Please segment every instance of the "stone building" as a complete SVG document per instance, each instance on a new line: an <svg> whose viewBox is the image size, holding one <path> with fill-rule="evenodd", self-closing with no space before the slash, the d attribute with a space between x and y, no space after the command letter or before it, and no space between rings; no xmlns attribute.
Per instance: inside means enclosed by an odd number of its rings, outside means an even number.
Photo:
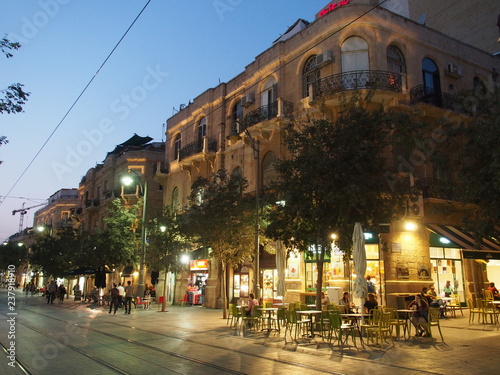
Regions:
<svg viewBox="0 0 500 375"><path fill-rule="evenodd" d="M273 162L284 153L280 131L289 114L296 117L321 116L332 117L339 105L339 97L356 89L363 91L374 90L372 102L411 111L417 109L428 122L445 117L449 119L466 119L466 114L460 112L455 96L460 90L471 89L477 84L491 89L495 82L494 68L500 70L500 60L489 52L458 40L409 18L411 7L405 1L376 8L377 1L343 1L330 2L322 9L313 10L317 17L312 23L301 18L267 49L250 62L238 76L200 94L187 106L167 120L164 173L156 175L164 187L164 202L179 209L186 205L192 181L223 168L232 173L240 173L249 180L249 193L261 189L275 174ZM457 236L463 239L467 235L459 230L460 215L436 215L431 207L441 205L448 199L438 196L430 187L443 176L429 164L403 154L398 158L405 170L411 170L412 178L424 188L422 196L409 206L407 218L415 225L409 230L404 221L391 223L383 235L389 250L382 252L376 232L368 242L368 272L375 280L384 303L395 304L399 296L417 292L434 281L441 290L443 280L449 278L456 282L456 288L463 302L470 292L469 284L475 265L464 258L463 251L473 246L456 238L450 246L433 243L434 236L438 239L447 234L446 230L458 231ZM315 267L298 253L288 258L285 301L305 300L314 293ZM235 270L229 280L229 295L235 299L246 297L249 291L255 290L255 264L248 263ZM324 277L330 287L350 290L350 265L344 264L340 255L333 251ZM277 298L276 291L277 274L274 260L265 261L272 256L261 251L258 283L263 287L261 295L265 299ZM215 308L220 286L216 266L212 263L207 275L206 306ZM185 291L185 283L192 281L192 273L179 288ZM500 250L494 243L491 250ZM202 254L197 257L205 258L209 254Z"/></svg>

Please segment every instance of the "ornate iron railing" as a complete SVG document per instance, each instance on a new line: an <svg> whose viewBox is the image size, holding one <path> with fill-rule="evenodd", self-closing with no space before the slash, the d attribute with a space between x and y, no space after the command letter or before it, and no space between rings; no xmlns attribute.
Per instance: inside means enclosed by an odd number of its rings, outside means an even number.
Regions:
<svg viewBox="0 0 500 375"><path fill-rule="evenodd" d="M217 152L217 141L211 138L207 138L207 149L203 151L203 146L204 142L196 141L192 142L181 148L179 155L179 160L181 160L204 151L207 152Z"/></svg>
<svg viewBox="0 0 500 375"><path fill-rule="evenodd" d="M250 112L243 117L239 122L240 125L239 132L242 132L246 129L254 125L264 121L270 120L277 117L279 113L279 101L276 101L268 105L262 106ZM281 101L282 103L282 114L286 116L293 114L293 103L285 101Z"/></svg>
<svg viewBox="0 0 500 375"><path fill-rule="evenodd" d="M358 70L338 74L327 77L315 82L312 84L313 98L315 99L345 91L360 89L380 89L398 92L402 92L402 80L400 74L386 71Z"/></svg>
<svg viewBox="0 0 500 375"><path fill-rule="evenodd" d="M455 112L462 113L470 116L470 111L464 109L459 100L455 96L428 88L423 85L418 85L410 89L410 105L414 105L418 103L425 103L441 108L451 110Z"/></svg>

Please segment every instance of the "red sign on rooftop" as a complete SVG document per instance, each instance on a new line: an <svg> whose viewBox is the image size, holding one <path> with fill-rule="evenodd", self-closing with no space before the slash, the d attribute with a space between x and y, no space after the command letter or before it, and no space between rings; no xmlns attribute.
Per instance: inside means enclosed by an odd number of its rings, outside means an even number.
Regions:
<svg viewBox="0 0 500 375"><path fill-rule="evenodd" d="M316 14L316 19L320 18L341 7L345 5L347 5L352 1L350 0L340 0L336 1L333 1L323 8L320 12Z"/></svg>

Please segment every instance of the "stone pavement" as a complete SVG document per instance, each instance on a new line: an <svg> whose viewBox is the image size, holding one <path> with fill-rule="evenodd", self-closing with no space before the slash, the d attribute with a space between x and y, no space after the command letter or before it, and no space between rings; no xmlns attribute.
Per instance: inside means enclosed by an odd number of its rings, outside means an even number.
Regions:
<svg viewBox="0 0 500 375"><path fill-rule="evenodd" d="M500 325L469 323L469 311L464 309L464 317L459 312L456 318L441 319L444 342L440 339L438 331L434 329L435 338L412 337L408 339L394 341L394 345L376 346L340 347L326 344L319 336L314 339L293 341L288 337L285 343L284 332L255 332L230 329L222 316L222 310L206 309L200 306L168 306L168 312L160 313L156 304L152 305L150 310L134 309L131 315L124 315L122 310L115 316L107 314L107 307L91 307L67 299L63 304L45 305L42 297L24 297L19 294L18 299L21 314L23 307L34 311L47 312L58 317L69 317L73 314L83 316L98 316L102 319L131 325L140 324L146 335L148 331L155 332L163 325L168 329L183 332L191 340L209 345L216 343L222 347L234 348L235 352L267 353L271 350L276 352L278 356L287 357L291 354L296 363L329 365L333 370L349 374L385 374L395 371L399 374L429 373L436 374L487 374L496 373L498 366L497 357L499 347Z"/></svg>

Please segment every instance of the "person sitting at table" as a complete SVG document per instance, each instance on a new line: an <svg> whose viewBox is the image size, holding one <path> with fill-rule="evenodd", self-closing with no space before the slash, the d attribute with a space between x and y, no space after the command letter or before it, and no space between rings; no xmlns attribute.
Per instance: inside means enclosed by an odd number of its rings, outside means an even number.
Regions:
<svg viewBox="0 0 500 375"><path fill-rule="evenodd" d="M323 292L321 292L321 305L324 306L328 306L326 305L330 304L330 300L328 296Z"/></svg>
<svg viewBox="0 0 500 375"><path fill-rule="evenodd" d="M377 301L374 293L368 293L367 298L363 306L364 306L366 314L367 313L369 313L378 306L378 302Z"/></svg>
<svg viewBox="0 0 500 375"><path fill-rule="evenodd" d="M500 294L496 287L494 282L490 282L488 289L492 293L494 300L500 300Z"/></svg>
<svg viewBox="0 0 500 375"><path fill-rule="evenodd" d="M431 298L429 305L431 307L438 307L440 310L440 317L442 318L446 318L445 314L446 306L446 302L440 298L438 298L434 285L430 285L429 289L427 292L427 297Z"/></svg>
<svg viewBox="0 0 500 375"><path fill-rule="evenodd" d="M346 313L353 313L352 307L353 307L352 303L350 302L349 295L349 291L348 293L347 291L343 293L343 295L342 299L339 300L339 305L343 305L346 306Z"/></svg>
<svg viewBox="0 0 500 375"><path fill-rule="evenodd" d="M255 295L252 293L250 293L249 296L249 300L245 311L247 316L251 316L252 314L252 310L253 306L259 306L259 302L256 298L255 300Z"/></svg>
<svg viewBox="0 0 500 375"><path fill-rule="evenodd" d="M420 296L422 294L417 294L414 300L408 305L408 309L414 310L411 318L411 322L415 328L416 334L415 336L425 336L423 337L429 336L427 329L428 309L429 307L426 300Z"/></svg>

